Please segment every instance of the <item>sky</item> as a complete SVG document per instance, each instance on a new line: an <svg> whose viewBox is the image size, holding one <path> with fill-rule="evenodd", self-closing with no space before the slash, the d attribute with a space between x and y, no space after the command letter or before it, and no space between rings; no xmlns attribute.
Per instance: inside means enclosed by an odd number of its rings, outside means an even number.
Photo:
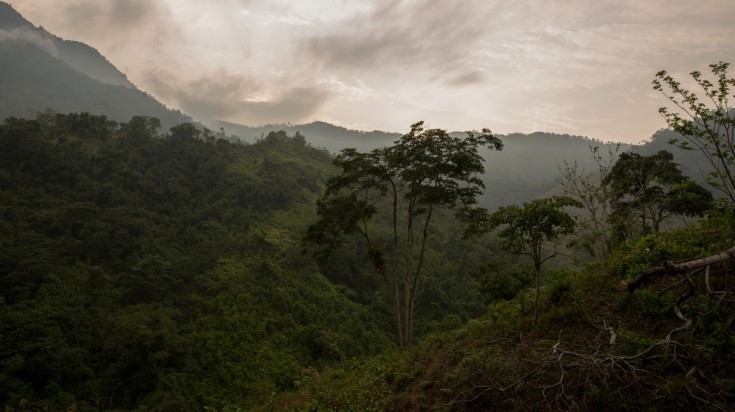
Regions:
<svg viewBox="0 0 735 412"><path fill-rule="evenodd" d="M82 41L96 48L137 85L167 105L186 112L198 120L218 119L254 126L285 123L297 124L319 120L354 129L407 132L411 124L423 119L431 127L453 130L489 129L500 134L541 131L584 136L605 141L642 142L667 124L657 111L668 101L650 86L655 74L663 68L687 85L688 74L695 69L707 73L709 64L724 61L735 63L735 0L726 0L290 0L5 0L34 24L68 40Z"/></svg>

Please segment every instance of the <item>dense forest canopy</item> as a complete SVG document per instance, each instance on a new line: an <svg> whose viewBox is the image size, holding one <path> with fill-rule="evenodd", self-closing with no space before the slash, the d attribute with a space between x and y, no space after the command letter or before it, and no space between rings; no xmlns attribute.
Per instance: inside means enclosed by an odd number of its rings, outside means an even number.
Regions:
<svg viewBox="0 0 735 412"><path fill-rule="evenodd" d="M331 155L306 144L303 135L273 132L252 144L231 143L224 136L184 123L162 133L156 118L135 117L124 124L86 113L62 115L46 111L33 120L9 118L0 126L0 350L0 404L17 405L23 398L56 408L73 404L82 409L112 408L127 409L143 405L193 410L228 405L255 405L267 402L272 392L292 387L304 366L339 365L350 358L379 353L394 346L388 304L355 239L321 268L300 251L304 225L315 216L314 204L325 179L334 172ZM417 337L442 321L459 322L482 313L482 298L476 286L470 255L488 255L482 246L469 246L449 224L438 225L426 257L431 267L418 295ZM468 252L446 259L439 257L461 248Z"/></svg>

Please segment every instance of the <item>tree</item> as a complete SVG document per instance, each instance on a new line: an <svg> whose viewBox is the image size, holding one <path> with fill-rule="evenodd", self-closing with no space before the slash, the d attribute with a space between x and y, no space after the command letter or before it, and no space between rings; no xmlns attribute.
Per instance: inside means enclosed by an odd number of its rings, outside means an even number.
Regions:
<svg viewBox="0 0 735 412"><path fill-rule="evenodd" d="M589 146L596 167L595 171L588 173L583 169L579 169L576 161L571 165L564 160L564 167L558 166L562 176L559 181L563 188L565 195L573 198L580 202L587 215L583 220L578 223L582 232L578 241L578 246L588 251L593 256L599 253L604 259L612 250L612 232L608 218L611 213L611 206L612 196L608 187L602 183L609 174L620 152L620 144L613 146L608 146L607 156L603 156L599 146Z"/></svg>
<svg viewBox="0 0 735 412"><path fill-rule="evenodd" d="M729 106L730 88L735 85L735 79L726 77L729 63L721 62L709 66L715 78L714 83L704 78L698 70L689 73L705 94L702 100L697 94L686 89L681 84L665 71L658 72L653 82L653 89L660 92L679 110L672 111L662 106L659 111L673 130L681 134L682 139L673 139L669 142L685 150L700 150L706 157L712 168L707 179L709 183L724 194L731 204L735 207L735 110Z"/></svg>
<svg viewBox="0 0 735 412"><path fill-rule="evenodd" d="M451 136L443 129L424 129L424 122L412 124L410 131L389 147L376 149L363 154L352 148L343 149L333 162L340 170L340 174L329 179L324 193L317 203L317 221L307 228L306 242L318 246L317 254L323 257L340 245L342 236L357 232L364 238L368 257L375 272L381 276L391 298L399 345L404 348L411 344L416 292L423 268L424 258L432 218L438 209L454 210L458 220L468 225L468 233L478 230L486 214L485 210L475 206L477 197L485 186L479 177L484 171L483 159L478 153L478 146L486 146L499 151L504 145L486 128L478 135L471 132L463 139ZM379 217L385 218L383 228L387 224L391 227L389 236L379 236L379 224L372 226Z"/></svg>
<svg viewBox="0 0 735 412"><path fill-rule="evenodd" d="M573 233L576 226L576 220L563 209L566 207L582 207L581 203L569 197L563 196L550 197L552 198L535 199L520 206L514 205L499 208L490 218L490 228L503 227L499 234L502 240L502 247L514 253L529 256L533 261L535 276L534 325L538 319L538 304L540 288L541 267L543 263L560 254L558 248L560 240L565 236ZM549 250L544 246L551 246Z"/></svg>
<svg viewBox="0 0 735 412"><path fill-rule="evenodd" d="M661 222L672 214L687 216L700 216L709 209L712 201L712 194L682 174L669 151L661 151L648 157L635 153L623 153L603 181L604 186L609 187L613 200L613 212L611 216L620 231L626 236L630 236L632 222L639 221L643 234L659 233Z"/></svg>

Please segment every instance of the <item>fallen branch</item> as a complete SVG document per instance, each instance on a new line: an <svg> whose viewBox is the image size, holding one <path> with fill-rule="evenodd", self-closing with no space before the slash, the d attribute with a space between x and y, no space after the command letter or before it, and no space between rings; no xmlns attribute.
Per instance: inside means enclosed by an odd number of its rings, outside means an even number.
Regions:
<svg viewBox="0 0 735 412"><path fill-rule="evenodd" d="M663 266L649 269L643 271L635 278L626 284L626 288L628 292L632 292L649 279L650 277L663 274L674 274L683 273L735 258L735 246L715 255L682 263L674 263L670 261L664 262Z"/></svg>

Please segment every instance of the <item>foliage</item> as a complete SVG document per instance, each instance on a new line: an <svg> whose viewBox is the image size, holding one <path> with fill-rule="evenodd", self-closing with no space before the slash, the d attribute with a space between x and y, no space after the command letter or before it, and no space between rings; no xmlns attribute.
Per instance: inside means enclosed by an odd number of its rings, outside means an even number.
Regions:
<svg viewBox="0 0 735 412"><path fill-rule="evenodd" d="M485 300L486 305L501 300L508 300L512 299L522 290L532 285L534 278L534 268L529 265L509 265L506 263L490 263L480 268L480 273L476 276L480 277L480 290Z"/></svg>
<svg viewBox="0 0 735 412"><path fill-rule="evenodd" d="M317 254L325 255L339 246L344 235L358 232L364 237L367 253L373 269L382 279L391 297L399 346L408 347L413 335L414 312L417 289L423 268L432 217L443 209L455 210L457 219L473 228L484 216L484 209L475 207L476 199L484 185L478 176L484 171L483 160L478 151L479 146L490 146L500 151L503 143L486 129L479 135L470 132L465 139L452 137L442 129L424 129L422 121L413 125L410 131L389 147L361 153L354 149L344 149L333 162L340 170L340 174L329 179L323 196L317 203L318 220L307 229L306 241L318 247ZM371 230L371 222L383 218L391 227L390 235L383 237Z"/></svg>
<svg viewBox="0 0 735 412"><path fill-rule="evenodd" d="M311 260L299 254L299 240L321 183L332 170L330 156L305 144L303 137L274 133L253 145L234 144L192 124L181 124L160 135L158 119L136 116L123 124L85 113L63 115L45 111L35 120L7 119L0 127L0 403L3 407L58 410L141 409L195 410L246 407L267 403L273 393L291 388L304 366L341 365L346 359L379 353L391 347L388 321L352 299L355 292L328 282Z"/></svg>
<svg viewBox="0 0 735 412"><path fill-rule="evenodd" d="M618 274L608 272L617 262L640 259L647 253L660 258L687 259L716 252L722 245L734 242L732 226L723 223L728 219L719 218L715 221L704 220L685 228L647 237L635 249L614 251L607 260L593 264L579 271L567 270L549 271L549 287L542 290L542 300L546 309L533 329L526 328L532 317L523 310L523 292L510 301L500 301L489 306L487 316L474 320L455 330L434 335L407 351L371 360L371 368L357 368L336 374L325 371L311 381L307 397L313 409L328 409L352 400L350 388L389 410L622 410L729 410L733 402L732 380L735 308L729 270L721 264L705 272L662 277L631 293L620 287ZM380 382L380 386L356 387L354 382ZM652 258L643 268L662 263ZM693 286L697 293L688 293Z"/></svg>
<svg viewBox="0 0 735 412"><path fill-rule="evenodd" d="M569 197L550 197L552 198L537 199L525 204L521 207L514 205L500 208L489 218L490 228L503 227L498 234L502 240L502 247L515 253L529 256L534 264L536 294L534 306L535 319L538 319L538 302L540 287L541 267L544 262L559 255L558 244L563 237L572 233L576 226L576 220L563 209L567 207L581 207L581 203ZM550 251L544 251L547 245L552 247Z"/></svg>
<svg viewBox="0 0 735 412"><path fill-rule="evenodd" d="M680 82L665 71L658 72L653 82L653 89L662 93L676 108L676 112L662 106L659 111L672 129L680 134L681 138L672 139L671 143L688 150L700 150L713 168L709 175L709 183L723 193L731 204L735 204L735 143L735 113L729 103L731 87L735 86L735 79L728 77L729 63L721 62L709 66L715 80L711 81L703 77L701 72L695 71L689 73L704 94L703 98L682 86Z"/></svg>
<svg viewBox="0 0 735 412"><path fill-rule="evenodd" d="M609 216L614 223L617 236L622 239L635 238L634 228L641 227L642 234L659 233L662 221L672 214L684 216L703 216L704 212L710 209L713 199L711 193L682 174L671 153L666 151L660 151L653 155L645 156L635 153L622 153L602 183L608 187L612 196L613 213Z"/></svg>

